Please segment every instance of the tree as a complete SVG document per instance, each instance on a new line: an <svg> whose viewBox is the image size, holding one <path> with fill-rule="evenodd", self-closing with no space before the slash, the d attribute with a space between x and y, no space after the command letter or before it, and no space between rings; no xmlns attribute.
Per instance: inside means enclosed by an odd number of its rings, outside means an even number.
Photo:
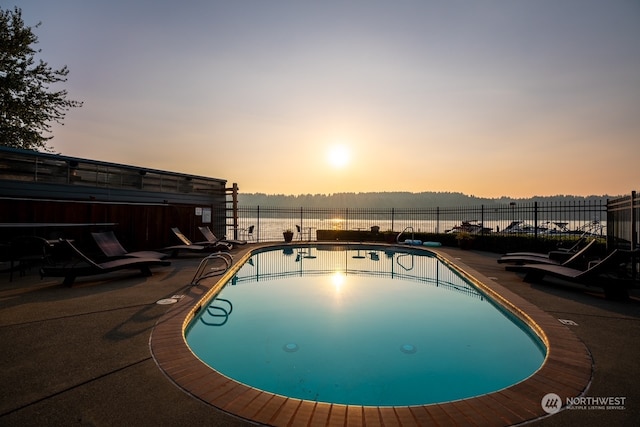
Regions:
<svg viewBox="0 0 640 427"><path fill-rule="evenodd" d="M53 69L40 59L36 62L35 55L41 52L31 47L39 41L30 27L24 25L21 8L15 7L13 11L0 9L0 145L35 150L52 151L47 142L54 137L50 134L52 121L61 124L67 111L71 108L82 106L82 102L67 100L67 90L53 90L50 86L60 82L65 82L69 71L66 65L58 70Z"/></svg>

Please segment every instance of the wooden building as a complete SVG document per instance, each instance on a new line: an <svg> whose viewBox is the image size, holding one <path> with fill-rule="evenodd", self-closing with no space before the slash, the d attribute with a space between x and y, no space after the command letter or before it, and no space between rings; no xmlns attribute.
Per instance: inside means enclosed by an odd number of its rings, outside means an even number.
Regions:
<svg viewBox="0 0 640 427"><path fill-rule="evenodd" d="M188 236L196 240L203 240L197 227L203 225L209 226L218 237L226 234L227 210L227 193L237 189L236 184L230 189L226 188L226 180L158 170L135 166L110 163L40 152L0 147L0 242L6 242L19 235L36 235L50 239L62 237L89 244L91 231L113 230L128 250L137 250L158 248L178 243L170 231L170 227L178 227Z"/></svg>

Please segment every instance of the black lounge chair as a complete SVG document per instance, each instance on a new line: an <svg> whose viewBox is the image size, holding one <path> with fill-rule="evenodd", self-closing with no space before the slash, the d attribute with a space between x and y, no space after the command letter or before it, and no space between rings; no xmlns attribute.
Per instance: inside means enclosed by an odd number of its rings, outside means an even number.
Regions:
<svg viewBox="0 0 640 427"><path fill-rule="evenodd" d="M182 244L170 246L161 249L164 251L170 251L172 257L176 257L181 250L187 250L185 251L200 253L208 251L222 251L231 249L231 246L227 244L212 244L208 242L200 242L194 243L183 234L176 226L170 229L176 237Z"/></svg>
<svg viewBox="0 0 640 427"><path fill-rule="evenodd" d="M207 243L212 245L221 244L228 244L230 247L230 249L233 248L233 245L242 245L247 244L246 240L231 239L223 238L217 238L214 233L210 230L208 226L202 226L198 228L202 234L205 238Z"/></svg>
<svg viewBox="0 0 640 427"><path fill-rule="evenodd" d="M568 258L557 260L550 256L532 255L527 255L526 253L522 253L522 255L505 255L497 260L498 263L515 264L538 264L559 265L576 268L587 263L587 256L592 250L597 241L594 239L581 249L573 254L568 253Z"/></svg>
<svg viewBox="0 0 640 427"><path fill-rule="evenodd" d="M64 243L82 262L63 266L46 266L41 268L40 272L42 278L47 277L64 277L63 285L71 286L77 277L102 274L125 269L139 269L144 276L151 276L150 266L169 266L171 262L154 258L136 258L136 257L116 259L100 263L94 261L83 253L68 240L61 239L61 243Z"/></svg>
<svg viewBox="0 0 640 427"><path fill-rule="evenodd" d="M539 264L509 265L505 268L510 271L525 272L524 281L529 282L535 282L543 280L545 276L549 276L561 279L567 281L588 286L595 286L604 289L607 296L613 296L617 297L627 295L626 286L630 282L626 279L618 277L616 274L622 264L629 259L629 254L619 250L614 250L600 261L591 262L588 268L583 270L569 267L563 265Z"/></svg>
<svg viewBox="0 0 640 427"><path fill-rule="evenodd" d="M51 253L52 245L46 239L35 236L21 236L13 239L10 244L8 250L8 258L10 258L10 275L9 282L13 280L14 269L18 269L20 277L25 276L27 270L32 264L39 263L51 264Z"/></svg>
<svg viewBox="0 0 640 427"><path fill-rule="evenodd" d="M537 257L546 258L561 262L565 261L581 250L587 241L586 237L582 236L569 248L558 248L554 250L547 253L527 252L513 252L504 254L503 257Z"/></svg>
<svg viewBox="0 0 640 427"><path fill-rule="evenodd" d="M169 255L165 253L154 251L142 251L128 252L121 244L115 235L111 230L106 232L93 232L91 234L96 243L105 256L112 259L136 257L134 258L149 258L166 259Z"/></svg>
<svg viewBox="0 0 640 427"><path fill-rule="evenodd" d="M170 251L172 257L177 257L180 250L185 250L191 252L195 252L199 253L203 252L207 249L205 246L198 244L194 244L176 227L170 229L182 244L165 247L160 250L165 251Z"/></svg>

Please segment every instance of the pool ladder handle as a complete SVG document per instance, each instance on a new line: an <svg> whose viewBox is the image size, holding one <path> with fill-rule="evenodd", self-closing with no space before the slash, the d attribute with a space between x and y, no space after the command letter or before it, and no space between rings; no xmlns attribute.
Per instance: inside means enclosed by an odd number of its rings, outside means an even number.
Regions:
<svg viewBox="0 0 640 427"><path fill-rule="evenodd" d="M220 318L223 320L215 322L205 319L205 316L200 316L200 320L205 324L211 326L223 326L227 322L229 317L233 310L233 304L228 300L223 298L215 297L208 306L206 310L208 315L212 318ZM214 305L217 301L222 301L228 304L228 309L218 306ZM214 310L220 311L222 314L217 314Z"/></svg>
<svg viewBox="0 0 640 427"><path fill-rule="evenodd" d="M233 310L233 306L231 302L229 300L222 298L217 297L212 300L212 301L207 308L207 310L211 316L216 317L227 317L231 314ZM222 307L214 305L216 301L222 301L226 303L229 307L226 309ZM221 314L215 314L211 312L211 309L221 310L224 314L220 315Z"/></svg>
<svg viewBox="0 0 640 427"><path fill-rule="evenodd" d="M414 255L412 254L407 253L405 254L399 254L396 259L397 264L401 267L406 271L411 271L414 267ZM401 257L402 258L407 256L411 257L410 258L411 262L409 267L405 266L401 261Z"/></svg>
<svg viewBox="0 0 640 427"><path fill-rule="evenodd" d="M408 230L411 230L411 239L412 241L415 240L414 235L414 230L412 226L407 226L409 227L405 227L405 229L397 235L396 240L397 243L401 243L400 240L400 236Z"/></svg>
<svg viewBox="0 0 640 427"><path fill-rule="evenodd" d="M201 280L211 277L223 274L230 268L233 262L232 256L227 253L222 252L211 254L201 260L190 284L192 286L198 285ZM207 267L209 263L217 259L222 259L225 264L225 268L215 267L217 268L211 267L207 272Z"/></svg>
<svg viewBox="0 0 640 427"><path fill-rule="evenodd" d="M413 269L413 255L411 254L400 254L396 259L396 261L404 270L409 271ZM409 230L411 231L411 240L415 242L414 230L412 226L407 226L403 231L399 233L396 239L397 244L398 243L402 243L400 241L400 236L404 233ZM405 256L411 256L411 263L410 267L408 267L402 264L401 259L401 258Z"/></svg>

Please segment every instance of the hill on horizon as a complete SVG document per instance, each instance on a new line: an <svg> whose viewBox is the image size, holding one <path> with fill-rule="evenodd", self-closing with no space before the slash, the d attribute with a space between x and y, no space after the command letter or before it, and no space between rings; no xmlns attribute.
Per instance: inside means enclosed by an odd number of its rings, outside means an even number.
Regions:
<svg viewBox="0 0 640 427"><path fill-rule="evenodd" d="M535 202L556 203L588 202L605 204L607 200L618 196L601 195L581 196L566 195L544 196L536 196L528 198L515 198L504 196L497 198L483 198L456 192L364 192L360 193L307 194L297 195L272 194L256 193L238 193L238 203L243 206L303 207L332 208L425 208L508 204L512 202L521 203L531 203Z"/></svg>

